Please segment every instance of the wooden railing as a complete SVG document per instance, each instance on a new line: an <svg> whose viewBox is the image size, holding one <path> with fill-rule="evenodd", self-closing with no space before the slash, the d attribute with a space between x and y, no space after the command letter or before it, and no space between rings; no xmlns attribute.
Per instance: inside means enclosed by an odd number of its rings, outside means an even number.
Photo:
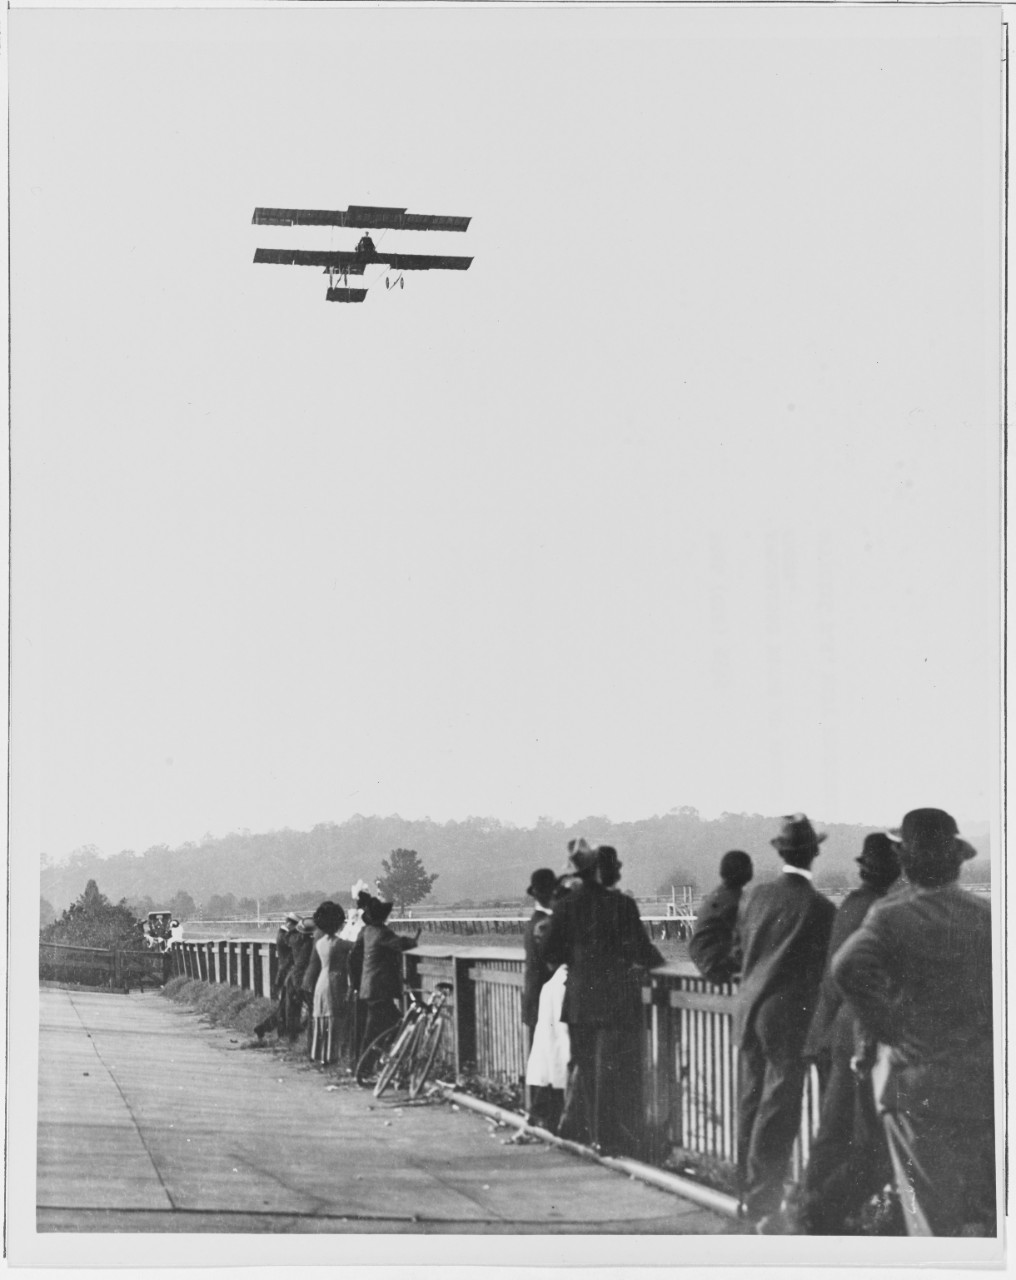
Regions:
<svg viewBox="0 0 1016 1280"><path fill-rule="evenodd" d="M128 991L133 987L140 987L145 981L161 985L170 969L170 958L162 954L145 951L127 951L115 948L98 948L75 945L39 942L40 978L62 981L80 982L86 985L104 985Z"/></svg>
<svg viewBox="0 0 1016 1280"><path fill-rule="evenodd" d="M731 1033L735 987L715 986L679 967L668 965L652 971L643 987L646 1106L649 1123L649 1146L654 1158L662 1161L676 1146L732 1165L737 1157L737 1050ZM422 945L404 955L406 986L429 994L440 980L453 985L448 1007L454 1034L442 1065L451 1074L477 1076L491 1082L521 1086L525 1077L526 1053L521 1011L524 953L517 947L466 948ZM177 973L213 982L228 982L264 994L270 991L275 969L274 942L176 942L170 952ZM818 1078L813 1070L807 1078L800 1131L793 1159L793 1176L799 1178L818 1119Z"/></svg>

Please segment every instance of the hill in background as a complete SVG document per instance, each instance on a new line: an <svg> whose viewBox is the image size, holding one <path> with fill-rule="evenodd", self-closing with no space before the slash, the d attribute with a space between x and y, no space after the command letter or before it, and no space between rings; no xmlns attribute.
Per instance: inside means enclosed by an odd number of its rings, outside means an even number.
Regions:
<svg viewBox="0 0 1016 1280"><path fill-rule="evenodd" d="M361 877L372 882L394 848L416 849L428 871L439 874L427 906L523 900L530 872L541 865L564 871L567 840L578 835L617 847L623 863L622 887L642 897L668 891L670 885L692 884L704 892L716 882L718 861L725 850L741 847L754 857L757 875L774 874L780 863L769 842L781 825L778 816L728 814L706 821L694 809L684 808L635 822L615 823L597 815L569 825L543 818L527 829L483 817L444 823L358 815L341 824L323 823L308 831L240 832L170 848L164 845L106 856L92 846L74 852L65 864L43 866L41 895L59 911L70 904L93 878L110 899L166 905L189 894L200 911L217 895L263 900L283 895L348 895L350 886ZM814 822L829 835L815 868L817 882L829 889L849 887L857 881L854 860L871 826ZM979 859L968 865L966 879L989 880L987 826L964 827L964 833L978 849Z"/></svg>

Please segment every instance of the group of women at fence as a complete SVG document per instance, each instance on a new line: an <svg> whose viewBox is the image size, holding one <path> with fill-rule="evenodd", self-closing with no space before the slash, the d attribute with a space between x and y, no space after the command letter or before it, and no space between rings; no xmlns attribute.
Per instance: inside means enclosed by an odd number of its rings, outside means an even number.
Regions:
<svg viewBox="0 0 1016 1280"><path fill-rule="evenodd" d="M355 885L356 915L349 920L342 906L330 900L323 901L308 920L289 912L276 940L277 969L274 988L278 1003L272 1014L255 1029L260 1040L271 1028L294 1044L306 1026L309 1059L322 1066L355 1063L361 1047L368 1045L399 1019L402 990L402 952L414 946L417 939L396 934L386 923L394 904L381 901L366 889Z"/></svg>

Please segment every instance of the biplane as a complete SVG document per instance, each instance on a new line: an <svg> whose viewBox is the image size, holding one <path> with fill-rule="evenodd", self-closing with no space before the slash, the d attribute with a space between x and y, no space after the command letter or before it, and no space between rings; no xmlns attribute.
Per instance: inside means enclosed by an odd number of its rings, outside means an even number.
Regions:
<svg viewBox="0 0 1016 1280"><path fill-rule="evenodd" d="M343 211L256 208L252 219L253 225L353 227L367 232L353 250L256 249L253 262L322 268L329 278L326 300L331 302L360 303L366 299L367 287L350 287L349 277L363 277L368 266L387 266L386 288L404 288L404 273L408 271L445 270L467 270L473 259L465 256L389 252L374 246L369 230L398 230L466 232L471 218L467 217L408 213L404 208L351 205Z"/></svg>

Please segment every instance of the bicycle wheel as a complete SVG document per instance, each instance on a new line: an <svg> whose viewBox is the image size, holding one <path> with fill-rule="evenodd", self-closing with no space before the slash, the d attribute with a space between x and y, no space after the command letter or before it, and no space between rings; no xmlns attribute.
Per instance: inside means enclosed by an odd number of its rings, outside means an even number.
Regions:
<svg viewBox="0 0 1016 1280"><path fill-rule="evenodd" d="M382 1031L365 1049L358 1059L355 1071L355 1077L358 1084L364 1087L370 1087L374 1082L373 1078L380 1060L385 1057L386 1053L393 1044L403 1026L400 1022Z"/></svg>
<svg viewBox="0 0 1016 1280"><path fill-rule="evenodd" d="M408 1093L411 1099L415 1099L428 1079L439 1049L444 1029L445 1019L439 1012L433 1019L427 1023L418 1041L410 1072Z"/></svg>
<svg viewBox="0 0 1016 1280"><path fill-rule="evenodd" d="M387 1060L382 1060L377 1080L373 1090L374 1096L379 1098L393 1081L405 1062L414 1042L420 1024L417 1018L404 1025L387 1055Z"/></svg>

